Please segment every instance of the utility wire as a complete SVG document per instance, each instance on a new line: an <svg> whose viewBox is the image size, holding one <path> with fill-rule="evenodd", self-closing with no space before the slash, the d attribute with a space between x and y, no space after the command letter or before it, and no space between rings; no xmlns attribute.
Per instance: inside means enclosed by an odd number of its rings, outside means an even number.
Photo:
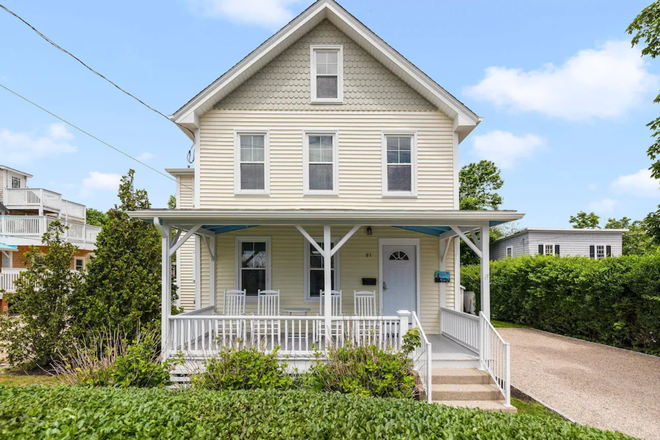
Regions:
<svg viewBox="0 0 660 440"><path fill-rule="evenodd" d="M86 135L125 156L172 181L177 182L177 180L140 160L106 142L92 134L77 126L54 113L16 92L0 83L0 87L52 116ZM182 183L178 183L191 190L193 189Z"/></svg>
<svg viewBox="0 0 660 440"><path fill-rule="evenodd" d="M105 76L88 65L79 58L53 41L24 19L0 3L0 7L8 13L22 22L34 31L38 35L54 47L71 57L90 71L109 83L122 92L135 100L147 108L168 120L169 122L173 123L178 127L187 130L194 138L195 134L192 130L173 121L167 115L152 107L134 95L127 91ZM191 159L194 143L190 149L187 158L191 164L194 159Z"/></svg>

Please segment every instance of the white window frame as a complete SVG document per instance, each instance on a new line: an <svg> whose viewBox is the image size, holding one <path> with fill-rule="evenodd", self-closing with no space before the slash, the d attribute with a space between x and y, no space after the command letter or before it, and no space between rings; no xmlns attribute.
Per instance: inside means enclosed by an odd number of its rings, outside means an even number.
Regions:
<svg viewBox="0 0 660 440"><path fill-rule="evenodd" d="M265 290L271 290L271 269L272 265L271 252L271 237L267 236L241 236L235 238L235 289L242 290L241 281L242 262L241 245L244 242L266 242L266 285ZM246 302L257 302L257 296L246 296Z"/></svg>
<svg viewBox="0 0 660 440"><path fill-rule="evenodd" d="M339 184L338 149L339 139L338 130L313 130L303 130L303 194L311 196L335 196L339 194ZM332 163L333 167L333 190L309 190L309 136L316 136L333 136L333 147L332 151L333 159Z"/></svg>
<svg viewBox="0 0 660 440"><path fill-rule="evenodd" d="M513 247L511 246L507 246L505 250L505 256L508 257L513 257Z"/></svg>
<svg viewBox="0 0 660 440"><path fill-rule="evenodd" d="M14 189L18 189L22 188L22 181L21 177L19 177L11 175L11 182L10 180L11 188ZM14 187L14 179L18 182L18 186L16 187Z"/></svg>
<svg viewBox="0 0 660 440"><path fill-rule="evenodd" d="M382 197L417 197L417 132L395 131L386 131L382 133L381 145L382 144L381 152L382 158ZM388 191L388 177L387 146L387 136L398 137L411 137L411 191Z"/></svg>
<svg viewBox="0 0 660 440"><path fill-rule="evenodd" d="M0 268L8 269L12 269L13 267L13 251L2 251L2 253L0 253ZM9 265L7 266L3 266L1 262L5 259L6 257Z"/></svg>
<svg viewBox="0 0 660 440"><path fill-rule="evenodd" d="M270 145L269 130L235 130L234 135L234 155L235 159L234 168L234 193L237 195L270 195ZM240 135L264 135L264 189L247 189L245 190L241 188L241 164Z"/></svg>
<svg viewBox="0 0 660 440"><path fill-rule="evenodd" d="M344 83L343 76L343 45L310 45L311 83L311 102L315 104L343 104L343 87ZM337 88L337 98L317 98L316 93L316 77L317 79L316 54L317 50L337 50Z"/></svg>
<svg viewBox="0 0 660 440"><path fill-rule="evenodd" d="M74 270L78 271L78 269L76 267L76 262L78 261L82 261L82 270L84 270L86 265L84 257L74 257L74 266L73 264Z"/></svg>
<svg viewBox="0 0 660 440"><path fill-rule="evenodd" d="M602 260L607 258L607 245L603 244L594 244L594 259L597 260ZM598 258L598 248L600 245L603 249L603 256L602 258Z"/></svg>
<svg viewBox="0 0 660 440"><path fill-rule="evenodd" d="M304 285L304 301L307 303L318 303L321 297L311 297L309 286L310 278L309 274L311 269L310 264L310 248L311 244L308 240L304 239L304 275L303 279ZM340 250L331 257L335 260L334 275L334 280L335 290L340 290ZM323 244L323 237L312 237L318 244ZM336 246L339 240L335 237L331 237L331 242L333 246Z"/></svg>

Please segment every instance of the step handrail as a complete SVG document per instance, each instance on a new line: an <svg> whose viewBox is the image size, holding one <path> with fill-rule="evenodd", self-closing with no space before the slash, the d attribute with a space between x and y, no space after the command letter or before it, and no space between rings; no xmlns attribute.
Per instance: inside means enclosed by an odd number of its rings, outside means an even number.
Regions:
<svg viewBox="0 0 660 440"><path fill-rule="evenodd" d="M412 355L413 357L414 368L418 370L423 387L425 388L427 400L430 404L432 401L432 396L433 392L432 387L432 346L425 333L416 312L412 311L412 327L419 329L421 342L421 346L416 348Z"/></svg>
<svg viewBox="0 0 660 440"><path fill-rule="evenodd" d="M481 367L488 372L505 399L505 406L511 406L510 399L511 399L510 346L497 331L482 311L479 315L479 354Z"/></svg>

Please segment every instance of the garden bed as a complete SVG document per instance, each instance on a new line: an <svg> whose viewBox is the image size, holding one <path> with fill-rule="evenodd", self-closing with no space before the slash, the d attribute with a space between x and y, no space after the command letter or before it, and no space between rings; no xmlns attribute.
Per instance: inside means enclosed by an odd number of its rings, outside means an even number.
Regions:
<svg viewBox="0 0 660 440"><path fill-rule="evenodd" d="M561 420L445 407L401 399L367 398L329 393L317 393L302 391L227 391L223 392L190 390L92 388L66 386L45 387L41 386L8 387L0 385L0 437L7 438L88 438L93 433L95 438L310 438L450 438L589 439L619 439L630 438L617 433L606 432Z"/></svg>

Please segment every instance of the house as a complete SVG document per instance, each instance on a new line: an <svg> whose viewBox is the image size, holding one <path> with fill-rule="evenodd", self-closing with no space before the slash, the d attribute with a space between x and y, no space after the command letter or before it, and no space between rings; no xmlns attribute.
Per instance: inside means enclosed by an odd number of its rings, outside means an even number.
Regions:
<svg viewBox="0 0 660 440"><path fill-rule="evenodd" d="M500 238L491 245L491 259L497 260L509 257L517 257L523 255L534 255L538 254L564 256L582 256L597 259L622 255L622 238L627 229L590 229L568 228L527 228L508 236Z"/></svg>
<svg viewBox="0 0 660 440"><path fill-rule="evenodd" d="M47 252L48 246L41 246L42 238L50 223L57 220L68 226L65 237L79 248L71 263L71 270L83 270L95 248L96 238L101 229L96 226L86 225L86 209L84 205L63 199L61 194L42 188L29 188L28 181L32 175L0 164L0 294L15 291L14 282L22 271L26 270L24 262L24 254L34 245ZM3 298L1 309L6 310L6 304Z"/></svg>
<svg viewBox="0 0 660 440"><path fill-rule="evenodd" d="M171 118L195 144L194 167L167 170L177 179L177 209L154 209L129 213L132 217L155 223L163 238L163 285L162 350L165 356L180 352L190 361L200 361L223 347L254 345L267 350L280 345L280 355L301 369L314 358L314 351L332 345L371 343L400 349L402 336L412 327L421 329L424 341L413 357L427 399L455 404L509 409L508 346L489 323L489 242L477 238L489 235L489 228L524 217L515 211L459 211L459 146L482 119L332 0L319 0L175 112ZM483 314L479 317L462 313L459 240L465 241L481 257ZM180 305L186 313L171 315L171 258L177 253ZM442 367L465 368L465 374L431 369ZM363 295L375 306L366 314L362 308Z"/></svg>

